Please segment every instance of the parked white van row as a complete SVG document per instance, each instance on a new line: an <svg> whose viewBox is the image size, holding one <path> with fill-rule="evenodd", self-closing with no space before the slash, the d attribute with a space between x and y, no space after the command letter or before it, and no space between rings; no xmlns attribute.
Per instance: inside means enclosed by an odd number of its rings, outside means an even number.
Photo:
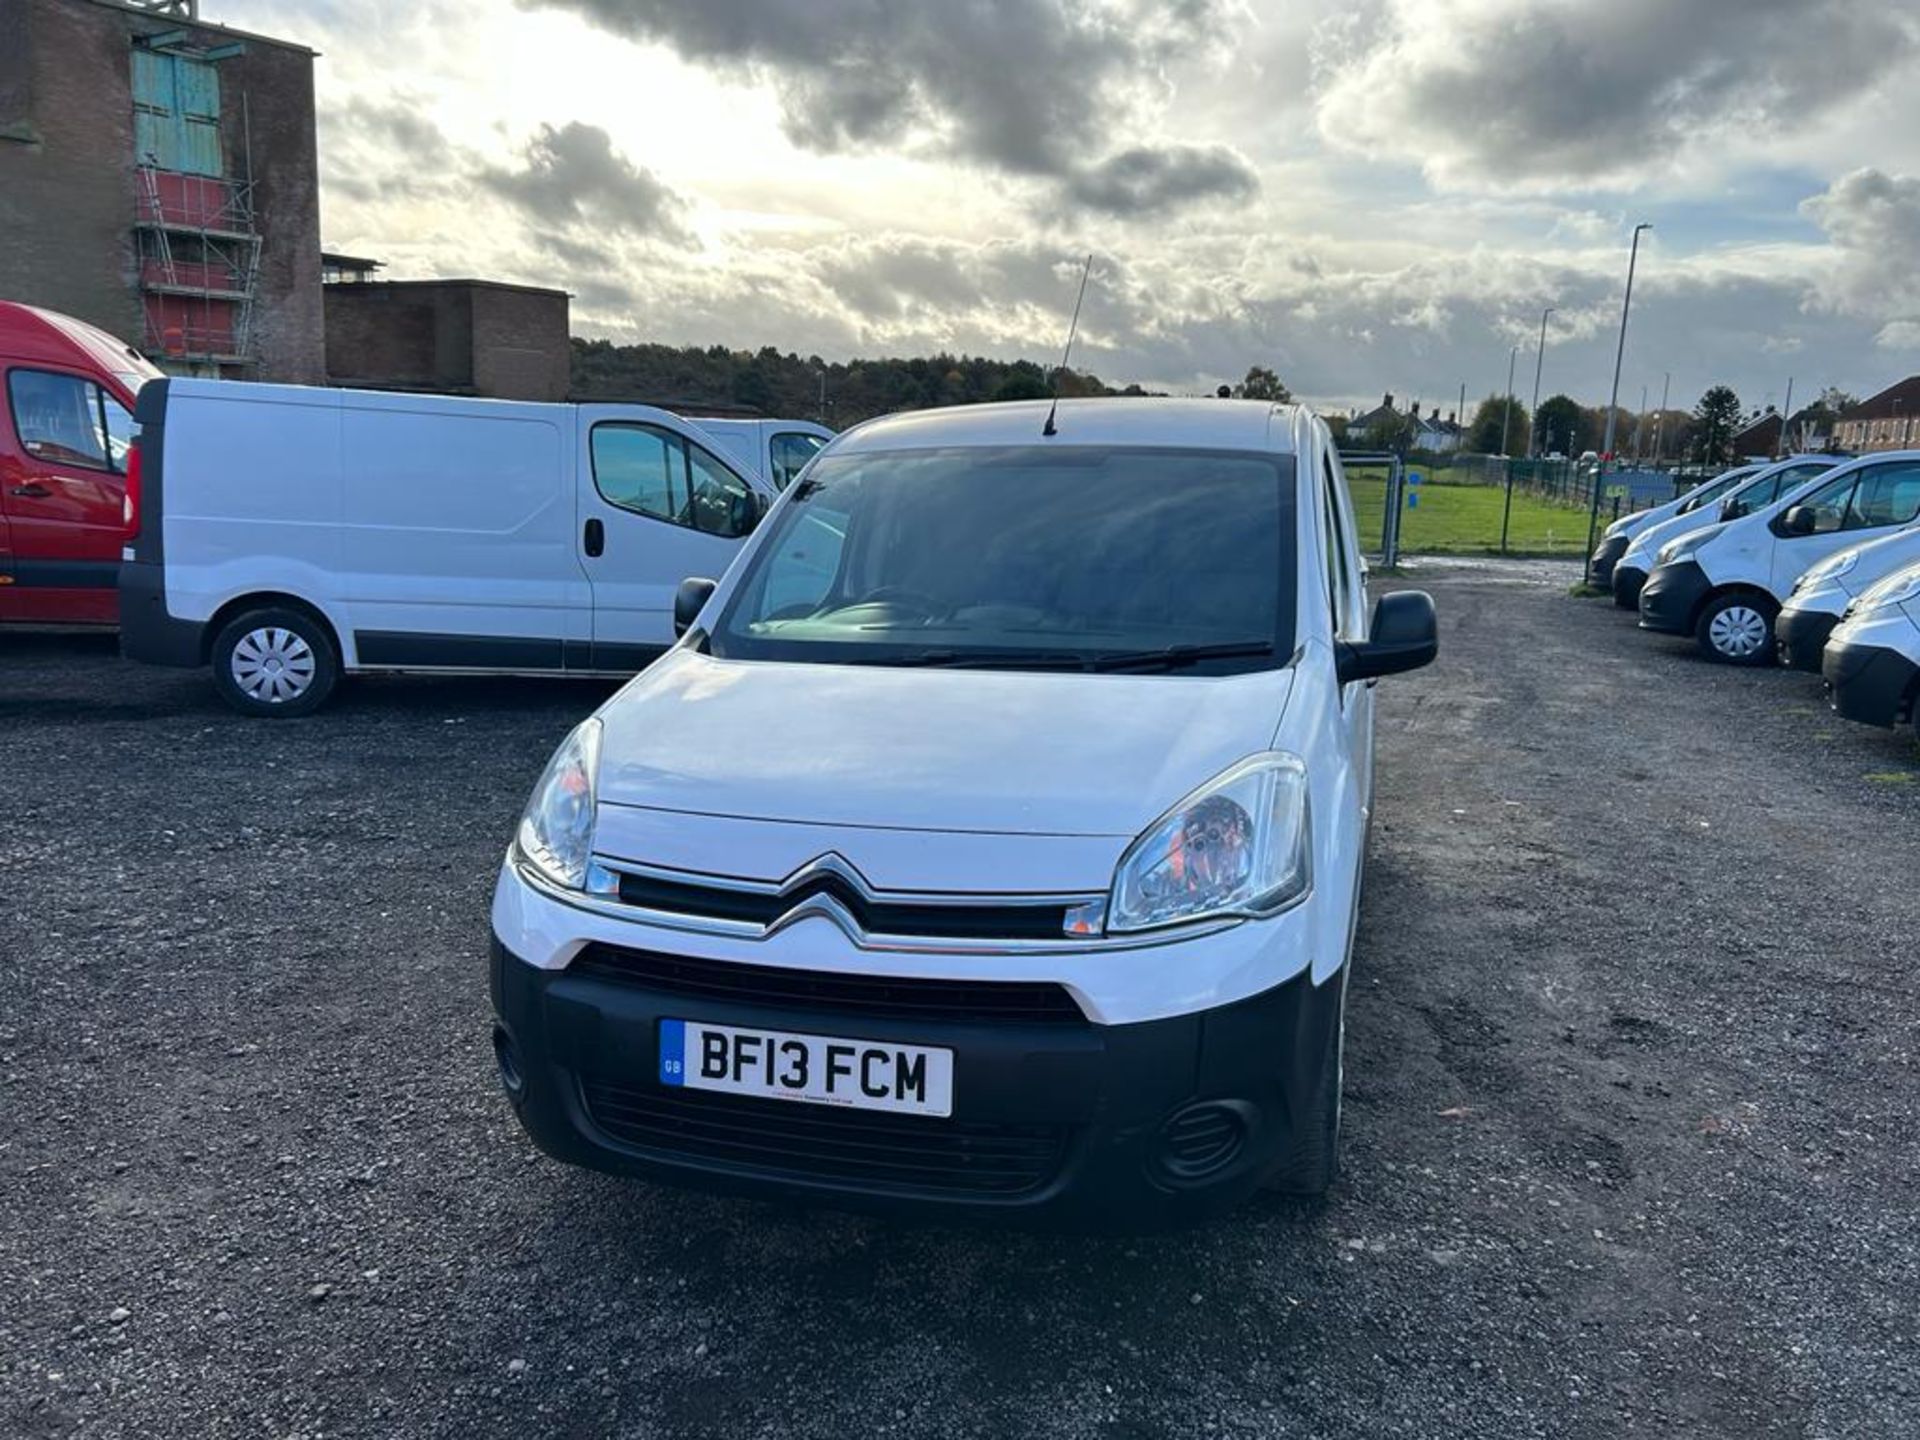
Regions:
<svg viewBox="0 0 1920 1440"><path fill-rule="evenodd" d="M1823 647L1823 672L1835 710L1846 718L1883 728L1909 723L1920 741L1920 560L1909 548L1909 558L1916 560L1865 588L1851 604Z"/></svg>
<svg viewBox="0 0 1920 1440"><path fill-rule="evenodd" d="M1913 525L1920 517L1920 452L1883 452L1838 464L1740 517L1683 534L1663 544L1638 598L1639 621L1645 629L1694 636L1709 658L1742 665L1771 664L1776 658L1775 620L1796 581L1816 564L1838 553Z"/></svg>
<svg viewBox="0 0 1920 1440"><path fill-rule="evenodd" d="M1616 605L1629 610L1637 608L1640 589L1656 565L1661 548L1682 535L1739 518L1777 500L1810 479L1842 463L1844 456L1797 456L1769 464L1745 466L1729 471L1700 487L1707 497L1703 504L1659 518L1632 533L1610 575L1602 576L1596 568L1596 582L1611 587Z"/></svg>
<svg viewBox="0 0 1920 1440"><path fill-rule="evenodd" d="M401 671L630 675L671 645L673 591L685 574L722 572L780 490L830 435L803 422L721 421L722 434L651 406L534 403L173 379L149 382L137 401L140 461L128 489L128 541L121 572L123 651L136 660L211 668L222 696L244 712L287 717L316 709L344 672Z"/></svg>

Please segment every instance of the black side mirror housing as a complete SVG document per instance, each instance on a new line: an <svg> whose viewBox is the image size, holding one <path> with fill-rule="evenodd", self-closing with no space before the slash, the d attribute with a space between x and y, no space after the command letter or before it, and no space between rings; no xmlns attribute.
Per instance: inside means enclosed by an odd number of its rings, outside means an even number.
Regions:
<svg viewBox="0 0 1920 1440"><path fill-rule="evenodd" d="M1361 642L1336 642L1337 679L1343 684L1414 670L1431 663L1438 654L1437 614L1431 597L1422 591L1401 591L1384 594L1376 604L1367 641Z"/></svg>
<svg viewBox="0 0 1920 1440"><path fill-rule="evenodd" d="M710 578L695 577L683 579L676 589L673 607L673 625L676 638L683 637L694 622L717 586L717 582Z"/></svg>
<svg viewBox="0 0 1920 1440"><path fill-rule="evenodd" d="M1788 509L1783 517L1783 532L1790 536L1807 536L1815 533L1817 524L1816 514L1810 507L1797 505Z"/></svg>

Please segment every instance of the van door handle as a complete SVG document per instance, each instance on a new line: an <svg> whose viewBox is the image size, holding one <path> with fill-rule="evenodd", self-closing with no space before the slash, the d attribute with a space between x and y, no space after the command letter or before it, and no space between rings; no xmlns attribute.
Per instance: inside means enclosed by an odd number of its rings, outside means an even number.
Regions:
<svg viewBox="0 0 1920 1440"><path fill-rule="evenodd" d="M10 488L9 493L15 497L28 498L47 498L53 493L51 489L37 482L31 482Z"/></svg>
<svg viewBox="0 0 1920 1440"><path fill-rule="evenodd" d="M584 529L583 542L585 552L588 557L600 557L604 551L604 527L602 521L596 517L586 520Z"/></svg>

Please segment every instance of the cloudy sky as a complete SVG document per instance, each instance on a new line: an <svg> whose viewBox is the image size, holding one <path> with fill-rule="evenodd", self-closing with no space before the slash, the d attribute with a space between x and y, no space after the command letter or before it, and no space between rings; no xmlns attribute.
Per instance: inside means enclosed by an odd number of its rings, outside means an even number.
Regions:
<svg viewBox="0 0 1920 1440"><path fill-rule="evenodd" d="M1621 399L1631 407L1670 372L1677 405L1724 380L1753 406L1837 384L1863 395L1920 366L1920 10L1876 0L757 0L203 0L203 15L318 48L325 243L387 260L392 278L475 274L569 288L577 334L848 356L952 350L1043 358L1056 351L1083 255L1097 255L1076 360L1109 380L1191 391L1267 363L1302 395L1334 408L1394 394L1452 407L1503 386L1510 347L1520 345L1517 390L1529 393L1540 308L1552 304L1545 388L1605 400L1631 226L1647 220Z"/></svg>

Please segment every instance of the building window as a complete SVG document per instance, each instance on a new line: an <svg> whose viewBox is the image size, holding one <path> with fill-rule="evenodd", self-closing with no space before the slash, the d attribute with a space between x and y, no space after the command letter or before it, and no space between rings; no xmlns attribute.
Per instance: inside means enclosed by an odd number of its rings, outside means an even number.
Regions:
<svg viewBox="0 0 1920 1440"><path fill-rule="evenodd" d="M136 162L167 171L213 177L224 175L220 127L220 86L217 68L209 62L182 55L136 49L131 53Z"/></svg>

